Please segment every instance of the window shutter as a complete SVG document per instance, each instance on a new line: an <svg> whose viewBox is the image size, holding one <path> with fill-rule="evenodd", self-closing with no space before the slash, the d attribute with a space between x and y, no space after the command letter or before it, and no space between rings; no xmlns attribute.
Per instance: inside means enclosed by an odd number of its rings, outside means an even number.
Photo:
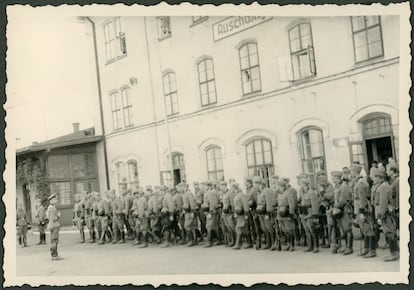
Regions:
<svg viewBox="0 0 414 290"><path fill-rule="evenodd" d="M124 33L120 33L120 49L122 54L126 54L127 53L126 46L126 42L125 35Z"/></svg>
<svg viewBox="0 0 414 290"><path fill-rule="evenodd" d="M290 56L281 56L283 57L278 57L277 61L278 63L279 77L279 81L282 82L287 82L292 81L294 80L292 66L292 62Z"/></svg>
<svg viewBox="0 0 414 290"><path fill-rule="evenodd" d="M310 65L309 70L310 68L310 75L316 75L316 65L315 61L314 50L313 46L310 46L309 44L308 49L309 65Z"/></svg>

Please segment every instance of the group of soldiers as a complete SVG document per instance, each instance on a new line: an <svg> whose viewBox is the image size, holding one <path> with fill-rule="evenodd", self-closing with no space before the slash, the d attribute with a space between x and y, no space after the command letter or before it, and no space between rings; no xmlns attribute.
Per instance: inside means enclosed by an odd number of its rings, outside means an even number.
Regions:
<svg viewBox="0 0 414 290"><path fill-rule="evenodd" d="M305 252L317 253L321 248L330 248L333 254L340 253L348 255L353 253L353 227L359 228L361 235L361 248L357 254L366 258L375 257L381 231L386 239L391 255L386 257L385 261L399 260L399 250L397 232L399 228L399 190L398 167L394 166L384 169L372 168L371 179L361 174L362 166L357 163L331 173L331 183L323 172L319 173L314 182L307 173L297 176L297 191L288 178L270 177L269 184L260 176L244 178L244 191L235 180L215 182L207 181L200 183L194 182L193 193L185 181L173 187L162 186L139 188L134 192L126 189L117 196L114 190L103 193L87 192L75 195L74 222L80 231L80 242L85 243L85 225L89 232L89 242L101 244L110 243L124 243L128 241L143 248L150 243L157 244L163 243L162 247L168 247L175 244L185 244L191 248L206 239L205 248L223 244L237 250L250 248L274 250L294 251L296 246L306 246Z"/></svg>

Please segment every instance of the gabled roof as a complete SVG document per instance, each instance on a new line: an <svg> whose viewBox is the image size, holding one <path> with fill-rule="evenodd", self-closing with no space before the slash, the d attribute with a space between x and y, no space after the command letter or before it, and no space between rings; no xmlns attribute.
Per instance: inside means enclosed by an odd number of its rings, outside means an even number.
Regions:
<svg viewBox="0 0 414 290"><path fill-rule="evenodd" d="M66 147L76 145L89 143L101 141L104 137L101 135L95 135L94 127L86 129L77 131L72 133L49 140L18 149L16 151L16 155L20 155L32 152L44 151L45 150Z"/></svg>

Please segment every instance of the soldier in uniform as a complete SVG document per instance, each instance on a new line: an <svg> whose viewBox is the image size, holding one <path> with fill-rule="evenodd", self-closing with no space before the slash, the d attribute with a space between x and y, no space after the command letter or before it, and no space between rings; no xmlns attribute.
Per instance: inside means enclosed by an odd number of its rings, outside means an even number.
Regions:
<svg viewBox="0 0 414 290"><path fill-rule="evenodd" d="M183 209L183 196L185 189L185 183L181 183L176 186L177 192L178 193L174 194L173 198L175 205L175 221L176 221L175 225L176 227L175 232L175 236L178 236L180 239L180 244L183 245L186 243L185 237L185 233L184 222L185 224L184 215L185 215Z"/></svg>
<svg viewBox="0 0 414 290"><path fill-rule="evenodd" d="M60 213L56 208L57 199L55 194L53 194L48 198L49 202L49 206L46 213L48 221L49 221L48 225L48 229L49 229L51 234L51 238L50 247L52 260L61 260L64 258L61 258L58 254L59 230L60 228Z"/></svg>
<svg viewBox="0 0 414 290"><path fill-rule="evenodd" d="M25 209L24 211L23 207L21 203L17 204L16 220L17 226L17 230L19 241L21 247L27 247L27 233L28 229L27 226L28 224Z"/></svg>
<svg viewBox="0 0 414 290"><path fill-rule="evenodd" d="M116 196L113 200L112 205L113 219L112 226L114 237L113 241L112 242L113 244L118 243L125 243L124 221L125 220L124 207L125 204L123 196Z"/></svg>
<svg viewBox="0 0 414 290"><path fill-rule="evenodd" d="M358 224L360 229L363 242L363 248L359 254L358 252L358 256L362 256L366 258L376 257L376 247L374 227L374 218L372 208L369 202L369 195L370 195L368 182L366 180L361 174L362 166L357 164L352 164L350 168L354 183L354 193L353 197L354 201L354 212L357 217Z"/></svg>
<svg viewBox="0 0 414 290"><path fill-rule="evenodd" d="M245 180L246 193L248 198L249 210L248 228L252 239L255 242L256 250L258 250L261 248L260 233L261 235L260 221L256 212L257 202L257 198L258 194L257 190L258 189L253 186L253 178L251 177L246 177Z"/></svg>
<svg viewBox="0 0 414 290"><path fill-rule="evenodd" d="M202 205L204 200L205 186L204 181L201 185L201 188L198 182L194 182L194 191L195 197L198 207L197 216L199 223L200 233L201 231L200 240L202 241L204 236L207 234L206 225L206 216L205 216L203 211L202 210Z"/></svg>
<svg viewBox="0 0 414 290"><path fill-rule="evenodd" d="M274 203L272 213L273 217L274 233L275 241L271 249L281 251L281 249L283 234L279 225L278 214L277 215L278 202L278 198L281 193L278 186L279 176L274 174L271 178L271 191L273 195L274 201Z"/></svg>
<svg viewBox="0 0 414 290"><path fill-rule="evenodd" d="M240 189L238 184L234 183L232 186L234 191L237 193L234 199L234 208L236 223L235 227L236 237L236 241L233 249L239 250L242 246L242 238L245 237L247 244L242 248L247 249L253 247L252 242L251 236L248 229L249 210L248 199L247 195L243 193Z"/></svg>
<svg viewBox="0 0 414 290"><path fill-rule="evenodd" d="M397 164L393 164L389 166L387 174L390 180L389 181L391 186L392 192L392 196L393 206L395 210L397 223L397 228L399 231L399 172Z"/></svg>
<svg viewBox="0 0 414 290"><path fill-rule="evenodd" d="M325 174L318 176L318 183L317 190L321 198L320 213L320 219L322 243L322 248L329 248L331 240L332 234L333 229L334 231L333 224L332 211L334 200L334 195L333 188L332 184L328 180Z"/></svg>
<svg viewBox="0 0 414 290"><path fill-rule="evenodd" d="M225 229L225 233L226 237L225 238L226 246L233 247L235 243L236 236L235 232L234 215L234 198L236 194L237 194L233 188L229 190L225 181L220 182L220 190L223 192L222 201L223 206L222 211L222 221L224 225Z"/></svg>
<svg viewBox="0 0 414 290"><path fill-rule="evenodd" d="M395 204L392 197L392 188L385 179L387 174L382 170L378 170L374 175L374 182L378 183L379 185L377 189L379 198L379 204L378 211L376 212L378 223L382 228L384 234L388 242L391 255L384 258L384 261L395 261L399 259L399 247L396 233L397 231L397 223L394 204Z"/></svg>
<svg viewBox="0 0 414 290"><path fill-rule="evenodd" d="M301 173L301 174L297 176L297 182L299 186L298 193L298 215L299 213L298 230L297 235L299 235L300 245L302 246L306 246L310 241L308 240L308 236L305 231L306 225L305 217L306 215L304 211L303 199L304 193L305 195L303 184L301 181L304 179L309 181L309 178L307 174L303 173Z"/></svg>
<svg viewBox="0 0 414 290"><path fill-rule="evenodd" d="M140 223L138 209L138 202L140 198L143 193L139 187L134 193L134 197L131 209L130 210L130 214L134 220L133 225L134 223L134 230L133 228L134 236L134 240L132 244L133 245L139 245L140 243Z"/></svg>
<svg viewBox="0 0 414 290"><path fill-rule="evenodd" d="M146 187L147 192L146 194L142 192L140 192L140 196L138 200L138 205L137 212L138 210L139 228L139 232L141 233L142 237L142 242L143 242L140 248L144 248L148 247L148 233L149 223L148 204L149 194L151 190L153 189L149 186Z"/></svg>
<svg viewBox="0 0 414 290"><path fill-rule="evenodd" d="M380 184L377 178L375 178L375 174L380 170L376 167L372 168L371 167L370 173L372 182L371 193L371 203L373 210L373 214L375 218L374 224L375 240L376 248L378 248L378 243L380 239L380 236L381 230L376 218L379 210L379 195L378 188Z"/></svg>
<svg viewBox="0 0 414 290"><path fill-rule="evenodd" d="M332 180L334 184L334 194L335 198L334 207L332 212L334 220L336 224L339 229L339 235L338 240L346 239L345 240L346 247L338 250L339 244L334 244L332 251L333 254L339 252L345 255L353 254L353 244L352 221L352 209L350 204L351 196L351 190L347 184L343 181L342 176L343 176L342 172L334 171L332 174Z"/></svg>
<svg viewBox="0 0 414 290"><path fill-rule="evenodd" d="M150 196L148 202L148 207L150 223L150 234L153 238L153 239L158 245L160 242L160 218L161 202L159 201L160 187L155 185L154 190L155 191L150 191Z"/></svg>
<svg viewBox="0 0 414 290"><path fill-rule="evenodd" d="M276 197L273 191L266 187L265 181L260 177L255 179L255 182L261 182L260 189L260 193L258 199L258 205L257 210L259 214L261 226L263 232L265 236L266 243L263 249L269 249L274 250L276 249L275 244L274 221L274 210L276 203Z"/></svg>
<svg viewBox="0 0 414 290"><path fill-rule="evenodd" d="M207 181L206 184L207 188L204 197L204 201L202 206L206 214L207 241L209 242L204 247L213 247L213 241L214 237L218 240L218 221L219 215L218 217L217 209L219 205L219 198L217 192L213 188L212 181ZM215 244L217 245L220 243L219 241Z"/></svg>
<svg viewBox="0 0 414 290"><path fill-rule="evenodd" d="M132 208L134 199L134 195L131 190L129 188L125 194L124 200L125 204L124 205L125 223L128 233L128 239L133 241L136 237L135 228L135 220L132 213Z"/></svg>
<svg viewBox="0 0 414 290"><path fill-rule="evenodd" d="M37 207L36 212L36 217L38 224L39 237L39 241L37 244L37 245L46 244L46 236L45 232L46 226L46 210L41 200L40 199L36 199L36 203Z"/></svg>
<svg viewBox="0 0 414 290"><path fill-rule="evenodd" d="M93 211L94 198L95 200L94 194L90 192L87 192L84 205L85 211L85 216L86 224L88 228L90 239L89 237L89 242L91 243L95 243L96 239L95 222L93 216L94 215Z"/></svg>
<svg viewBox="0 0 414 290"><path fill-rule="evenodd" d="M295 241L295 230L296 210L297 202L296 198L298 194L290 188L288 184L288 178L284 178L278 181L278 188L281 193L278 197L278 215L279 223L280 227L286 238L287 246L284 250L287 251L294 251Z"/></svg>
<svg viewBox="0 0 414 290"><path fill-rule="evenodd" d="M302 197L301 203L302 207L303 220L302 218L303 225L307 239L308 247L305 252L313 251L313 253L319 252L319 231L320 227L319 220L319 213L321 201L320 195L314 190L310 186L310 181L304 178L300 180L301 185Z"/></svg>
<svg viewBox="0 0 414 290"><path fill-rule="evenodd" d="M186 230L188 243L187 242L187 246L191 247L192 246L197 245L197 236L196 232L197 226L197 218L196 214L198 207L196 200L194 196L191 192L186 185L183 185L183 200L184 222L184 229Z"/></svg>
<svg viewBox="0 0 414 290"><path fill-rule="evenodd" d="M98 234L100 231L100 239L99 244L101 245L105 244L106 240L106 237L108 237L108 242L112 242L110 236L108 232L109 223L108 221L109 209L109 205L107 197L107 192L106 192L102 195L98 193L97 196L96 211L97 209L97 217L99 221L98 226ZM100 226L100 230L99 232L99 228Z"/></svg>
<svg viewBox="0 0 414 290"><path fill-rule="evenodd" d="M175 205L173 198L173 194L176 190L173 188L169 188L163 197L161 214L162 218L162 223L163 229L162 231L165 236L165 242L162 246L163 248L171 246L172 238L172 234L174 230L173 225L174 223Z"/></svg>
<svg viewBox="0 0 414 290"><path fill-rule="evenodd" d="M75 222L80 234L80 243L84 243L85 241L84 224L85 226L85 214L84 203L82 199L81 201L81 196L78 192L74 197L75 198L74 211L74 222Z"/></svg>

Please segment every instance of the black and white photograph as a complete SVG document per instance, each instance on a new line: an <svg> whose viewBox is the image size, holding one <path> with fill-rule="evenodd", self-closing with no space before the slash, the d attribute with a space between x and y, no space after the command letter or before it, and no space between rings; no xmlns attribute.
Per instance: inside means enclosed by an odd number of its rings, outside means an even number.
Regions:
<svg viewBox="0 0 414 290"><path fill-rule="evenodd" d="M152 7L115 5L36 7L17 5L7 7L7 21L6 148L5 194L6 216L4 246L5 285L116 285L216 283L220 285L266 283L304 284L369 282L408 283L409 201L410 193L408 160L412 150L409 141L410 33L408 2L388 5L301 6L253 5L194 6L188 3L174 6L163 4Z"/></svg>

